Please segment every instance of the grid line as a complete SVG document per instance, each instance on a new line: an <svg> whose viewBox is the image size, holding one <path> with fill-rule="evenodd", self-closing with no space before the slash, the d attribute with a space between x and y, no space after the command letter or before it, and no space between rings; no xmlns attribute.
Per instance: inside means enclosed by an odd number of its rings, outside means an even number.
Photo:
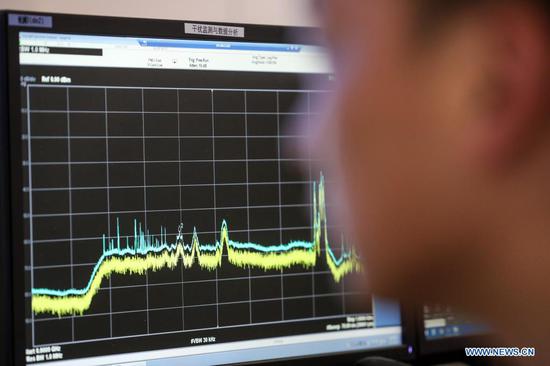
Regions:
<svg viewBox="0 0 550 366"><path fill-rule="evenodd" d="M27 220L69 217L71 222L69 235L70 263L48 264L36 266L31 261L30 270L32 279L35 270L42 270L41 277L51 269L61 270L68 267L71 274L71 286L81 281L83 273L88 273L86 268L95 264L85 258L92 255L79 256L78 263L73 263L73 244L89 240L100 240L104 238L108 243L119 239L126 243L131 240L129 235L118 236L118 220L116 236L111 227L111 219L116 216L133 214L137 217L142 217L147 236L152 222L178 218L179 223L204 212L212 211L214 219L214 230L198 227L197 230L180 232L184 235L214 235L215 241L221 240L217 216L222 210L230 216L241 217L239 210L243 210L242 216L245 223L234 225L242 229L230 230L232 234L245 233L247 240L251 243L251 233L262 233L261 237L271 237L271 232L278 232L278 242L283 243L287 236L300 239L303 235L300 231L311 232L311 225L284 226L284 218L288 209L305 209L312 213L312 202L306 201L305 203L283 202L283 188L294 187L301 190L312 184L311 163L315 163L310 156L306 158L283 156L282 144L285 139L304 139L304 135L288 133L283 133L282 118L289 117L311 118L312 114L309 105L310 93L319 91L272 89L163 88L102 87L104 94L104 111L98 111L82 108L71 109L69 98L71 88L84 90L88 87L62 85L49 87L64 88L67 96L67 136L56 134L31 134L31 118L42 113L58 113L57 109L49 110L33 107L28 86L27 97L29 101L25 110L27 114L28 132L21 137L26 141L29 151L29 162L23 162L23 166L30 172L36 167L58 166L69 171L69 182L67 187L39 185L40 181L33 186L29 175L29 183L22 191L29 195L30 203L28 213L23 216ZM281 311L281 321L264 322L270 324L290 322L294 316L288 304L311 299L313 306L312 315L301 319L306 320L318 319L315 308L315 298L330 298L354 294L354 292L341 291L326 293L315 293L315 275L329 276L331 272L313 268L305 272L286 271L281 269L278 273L253 274L250 267L246 268L242 276L224 273L215 266L213 279L192 279L193 275L184 274L183 261L180 265L179 280L163 280L161 284L156 282L149 271L145 271L144 284L132 285L113 285L110 276L108 283L101 286L99 292L109 291L109 313L76 315L72 316L73 325L75 318L109 315L110 325L110 339L118 338L113 332L113 315L126 314L134 311L147 313L147 331L139 336L164 333L152 332L150 312L165 310L181 310L181 332L189 330L198 330L194 327L186 327L185 308L216 307L216 327L203 329L227 328L221 320L221 306L247 304L249 310L246 325L256 325L265 323L256 321L252 311L256 303L280 301ZM32 207L32 192L69 192L70 201L68 211L38 210ZM113 301L113 294L131 288L145 288L145 308L128 311L114 311L116 307ZM106 164L106 184L80 186L71 181L71 170L83 167ZM141 111L114 111L109 107L112 100L111 89L123 89L141 92ZM118 114L141 114L141 136L132 134L111 135L109 129L113 127L109 123L109 118ZM87 220L107 214L107 236L83 237L74 234L72 220ZM52 155L50 159L30 159L30 149L32 144L46 144L50 140L68 143L67 162ZM73 192L87 192L94 190L106 190L107 210L85 209L73 205ZM104 135L85 135L81 132L72 130L71 124L83 115L104 113ZM102 140L105 144L105 160L82 158L82 152L78 159L71 156L71 141L75 147L82 140ZM148 117L162 114L177 116L177 130L174 135L162 133L156 136L147 136ZM212 165L212 181L196 184L182 184L182 177L185 173L183 163ZM194 115L211 115L211 135L199 134L185 136L182 123L183 116ZM143 210L112 210L113 195L123 195L133 189L143 190ZM184 207L184 188L202 187L213 192L213 205L208 207ZM181 306L167 307L159 307L157 299L151 297L154 289L169 285L181 286ZM210 94L210 111L183 111L179 102L185 101L187 91L204 91ZM188 284L212 285L215 289L215 302L206 302L192 305L184 287ZM276 134L259 135L255 133L249 133L249 116L269 116L276 116ZM141 159L114 159L117 149L117 140L141 140ZM308 97L308 112L287 112L282 110L281 100L284 93L296 93ZM211 140L211 146L206 146L206 151L211 152L212 159L183 159L184 153L190 140ZM222 296L222 284L241 279L248 282L248 299L231 301L231 296ZM178 192L173 201L167 200L168 204L177 202L178 207L170 208L164 203L152 210L148 203L157 188L177 188ZM242 168L236 164L237 170L246 176L241 180L223 183L218 182L217 167L224 163L243 163ZM153 151L149 154L149 140L163 141L175 145L168 141L177 140L177 159L168 159ZM114 174L119 174L120 169L130 170L142 168L142 184L111 185ZM276 279L280 284L280 295L257 299L254 281ZM177 164L177 178L160 177L166 181L160 184L148 184L151 172L159 169L157 164ZM304 163L309 166L309 177L303 180L283 179L283 166ZM166 106L165 101L158 99L147 99L155 90L166 91L164 95L168 98L176 97L175 111L150 110L151 105ZM264 169L271 169L276 166L276 178L250 181L249 170L252 163ZM225 158L219 158L225 144L233 141L241 142L244 150L244 158L239 154ZM305 295L297 295L292 292L292 281L309 277L313 291ZM252 189L264 192L277 191L276 203L269 202L269 198L251 205ZM277 217L278 225L259 225L256 216L261 211L268 212L273 211ZM64 238L36 238L31 235L25 242L32 248L36 244L63 244ZM250 98L255 97L268 101L272 94L275 99L275 111L263 105L259 110L251 108ZM253 142L256 149L262 149L265 144L276 144L276 157L258 155L249 147ZM240 192L230 201L245 204L218 204L224 195L218 192L239 192L240 185L244 188L243 192L244 202L240 201ZM239 125L244 122L244 130L242 134L218 131L218 126L222 130L232 123ZM32 320L34 328L34 322L59 321L58 317L42 318ZM174 238L178 233L178 232L162 232L167 237ZM232 93L237 96L237 105L224 97L231 98ZM226 127L219 125L218 116L228 123ZM285 279L292 279L286 294ZM72 343L78 343L73 326ZM228 255L223 253L221 261L227 261ZM343 313L325 318L339 318ZM78 282L72 277L78 273ZM272 119L267 119L264 123L271 123ZM245 105L240 105L242 98ZM306 214L305 220L310 221ZM221 101L218 107L217 100Z"/></svg>

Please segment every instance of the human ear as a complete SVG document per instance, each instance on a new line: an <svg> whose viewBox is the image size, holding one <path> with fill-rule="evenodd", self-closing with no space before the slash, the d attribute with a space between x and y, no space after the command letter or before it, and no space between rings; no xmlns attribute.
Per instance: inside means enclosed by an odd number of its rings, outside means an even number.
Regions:
<svg viewBox="0 0 550 366"><path fill-rule="evenodd" d="M487 161L498 166L519 158L529 148L533 147L533 142L540 134L544 121L544 115L547 109L548 71L550 67L548 56L548 33L550 28L545 17L537 12L534 7L521 2L498 2L484 13L486 37L484 41L487 48L486 74L482 79L482 91L480 99L481 120L479 134L482 157Z"/></svg>

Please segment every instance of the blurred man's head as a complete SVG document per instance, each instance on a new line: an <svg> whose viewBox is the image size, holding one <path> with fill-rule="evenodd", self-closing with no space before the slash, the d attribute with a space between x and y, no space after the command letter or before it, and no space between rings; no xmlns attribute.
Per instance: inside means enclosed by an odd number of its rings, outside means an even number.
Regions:
<svg viewBox="0 0 550 366"><path fill-rule="evenodd" d="M549 1L369 0L327 0L321 3L336 74L336 90L314 144L342 178L357 245L361 248L371 289L388 295L415 297L419 300L443 300L460 302L461 298L503 295L505 291L522 289L513 281L531 281L531 268L540 275L550 253L550 237L542 238L535 233L550 226L550 102L547 98L549 89L550 53ZM499 281L510 283L510 287L498 286Z"/></svg>

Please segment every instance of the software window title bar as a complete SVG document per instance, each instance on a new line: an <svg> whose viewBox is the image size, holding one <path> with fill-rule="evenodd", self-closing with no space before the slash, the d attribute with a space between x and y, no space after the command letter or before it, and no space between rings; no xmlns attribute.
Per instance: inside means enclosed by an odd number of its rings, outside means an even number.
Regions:
<svg viewBox="0 0 550 366"><path fill-rule="evenodd" d="M321 47L295 44L183 40L125 37L94 36L42 33L22 32L20 36L20 64L26 65L72 66L89 67L112 67L166 69L266 72L297 73L330 73L330 68L324 51Z"/></svg>

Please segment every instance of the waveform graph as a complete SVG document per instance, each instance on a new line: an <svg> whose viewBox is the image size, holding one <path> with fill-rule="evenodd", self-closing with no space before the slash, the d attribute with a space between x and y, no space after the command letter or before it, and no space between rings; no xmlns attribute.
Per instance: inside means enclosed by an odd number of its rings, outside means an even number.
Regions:
<svg viewBox="0 0 550 366"><path fill-rule="evenodd" d="M309 109L291 109L291 101L316 92L279 90L104 87L75 86L28 87L28 179L29 225L28 318L34 345L64 344L161 335L282 324L349 315L345 303L357 292L347 287L347 278L361 271L358 256L345 238L336 241L328 233L335 230L327 220L327 182L322 172L312 167L305 176L295 168L308 163L308 159L286 151L284 142L300 140L303 136L286 135L284 125L300 118L311 118Z"/></svg>

